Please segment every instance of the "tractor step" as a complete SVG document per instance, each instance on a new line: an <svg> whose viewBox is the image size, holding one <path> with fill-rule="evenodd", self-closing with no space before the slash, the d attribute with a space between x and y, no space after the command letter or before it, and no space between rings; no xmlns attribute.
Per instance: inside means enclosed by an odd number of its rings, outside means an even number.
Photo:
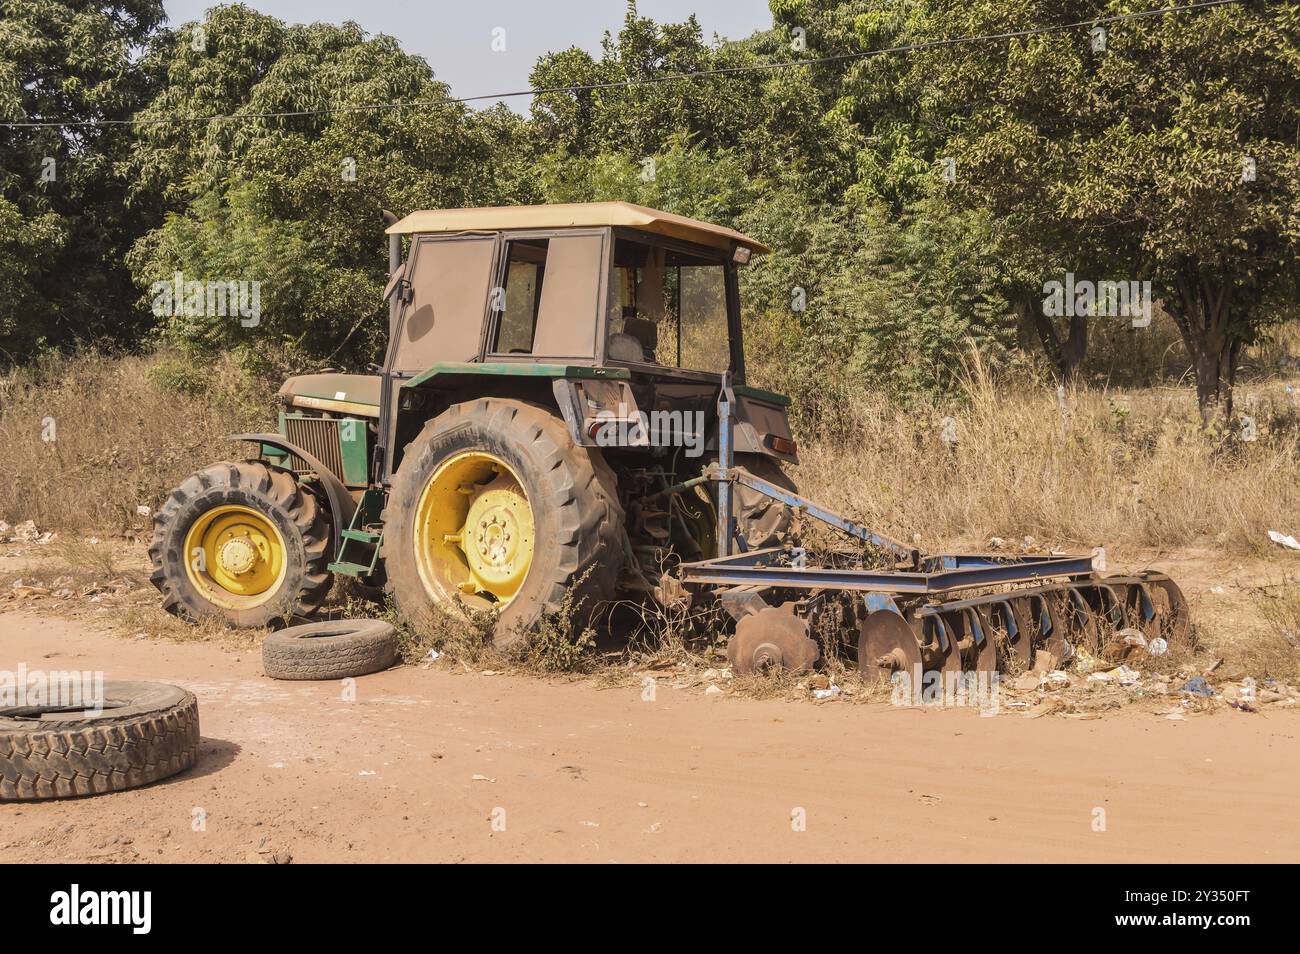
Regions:
<svg viewBox="0 0 1300 954"><path fill-rule="evenodd" d="M379 560L379 553L383 538L382 526L379 521L384 499L382 490L372 489L366 492L352 519L352 525L340 532L340 543L336 558L328 567L329 572L354 577L368 577L375 573ZM375 530L364 529L369 526L379 528Z"/></svg>

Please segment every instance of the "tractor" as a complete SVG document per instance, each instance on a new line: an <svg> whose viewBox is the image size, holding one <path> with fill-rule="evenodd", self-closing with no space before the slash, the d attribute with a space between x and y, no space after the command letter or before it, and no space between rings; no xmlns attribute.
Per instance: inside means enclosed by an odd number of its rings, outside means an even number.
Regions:
<svg viewBox="0 0 1300 954"><path fill-rule="evenodd" d="M1134 627L1152 637L1187 633L1186 605L1173 582L1161 574L1098 578L1088 556L923 555L799 496L784 467L799 461L785 396L747 384L737 271L767 247L729 228L621 202L418 211L399 219L385 212L389 241L388 346L374 374L318 373L289 378L278 391L278 433L233 434L256 453L199 470L174 489L156 513L151 576L168 610L190 620L215 616L235 626L265 626L319 612L337 576L384 588L408 621L471 607L497 613L494 639L504 649L568 599L589 611L616 600L677 602L716 598L737 622L728 653L739 672L772 666L807 670L819 656L811 625L831 604L846 609L858 631L859 666L866 672L995 668L1012 655L1057 663L1080 641L1101 643L1103 627ZM854 547L819 567L790 535L796 514L821 521L850 538Z"/></svg>

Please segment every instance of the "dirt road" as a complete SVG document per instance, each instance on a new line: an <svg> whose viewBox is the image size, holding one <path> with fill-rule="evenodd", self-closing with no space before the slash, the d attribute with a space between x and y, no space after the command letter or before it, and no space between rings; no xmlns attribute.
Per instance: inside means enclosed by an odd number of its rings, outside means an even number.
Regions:
<svg viewBox="0 0 1300 954"><path fill-rule="evenodd" d="M711 698L658 685L654 701L642 701L641 690L404 667L358 680L356 701L343 701L340 685L272 682L261 674L260 655L216 646L114 638L73 622L8 612L0 617L0 668L104 670L107 677L170 681L191 688L199 698L203 741L197 769L143 790L69 801L0 805L0 848L8 861L243 861L281 851L297 862L380 861L1146 861L1300 861L1300 829L1293 822L1300 777L1300 719L1293 713L1211 715L1172 722L1146 712L1121 712L1093 722L1003 715L981 718L976 711ZM792 814L806 819L806 831L793 831ZM1103 808L1105 831L1093 828Z"/></svg>

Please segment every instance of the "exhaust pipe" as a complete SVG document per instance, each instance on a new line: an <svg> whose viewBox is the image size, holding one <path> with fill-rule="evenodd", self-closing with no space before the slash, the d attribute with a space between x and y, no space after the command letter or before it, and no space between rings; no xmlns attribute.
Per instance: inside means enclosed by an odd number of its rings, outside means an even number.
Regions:
<svg viewBox="0 0 1300 954"><path fill-rule="evenodd" d="M389 247L389 253L388 274L390 279L401 266L401 235L391 233L388 237ZM399 296L394 295L389 298L389 329L390 339L395 334L400 305ZM395 225L399 220L395 214L388 210L381 210L385 229Z"/></svg>

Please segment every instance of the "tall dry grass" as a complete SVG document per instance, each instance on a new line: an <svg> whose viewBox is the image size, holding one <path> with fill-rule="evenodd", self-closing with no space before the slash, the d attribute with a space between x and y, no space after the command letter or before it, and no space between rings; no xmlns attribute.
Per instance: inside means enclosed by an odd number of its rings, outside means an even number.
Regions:
<svg viewBox="0 0 1300 954"><path fill-rule="evenodd" d="M0 376L0 474L0 518L12 524L32 519L41 530L81 530L130 535L148 531L152 521L136 508L156 508L166 492L194 470L207 463L248 453L249 447L222 440L223 436L240 430L259 429L273 418L270 390L245 374L233 358L201 363L171 352L142 357L114 357L91 353L70 357L48 356L32 366Z"/></svg>
<svg viewBox="0 0 1300 954"><path fill-rule="evenodd" d="M993 535L1017 542L1026 534L1048 545L1141 547L1209 546L1238 552L1273 553L1266 530L1300 531L1300 377L1270 379L1238 386L1238 408L1255 419L1256 439L1227 446L1203 436L1190 387L1125 391L1071 389L1061 401L1053 389L1031 381L998 381L975 362L961 391L946 402L904 408L862 392L836 415L835 432L800 433L802 465L794 473L804 494L906 541L920 532L923 546L984 546ZM145 357L82 356L52 359L0 377L0 445L4 450L0 491L0 518L12 524L31 518L40 528L129 534L147 531L151 522L136 507L155 507L167 490L203 464L248 452L222 439L226 433L269 426L272 419L271 386L247 375L233 358L203 365L169 352ZM952 418L956 444L944 442L945 418ZM55 421L54 441L42 440L47 418Z"/></svg>
<svg viewBox="0 0 1300 954"><path fill-rule="evenodd" d="M1121 392L1069 388L1062 397L1048 387L998 382L976 364L951 402L904 409L864 394L845 409L838 434L803 433L796 478L803 494L906 541L919 532L922 546L985 546L994 535L1018 544L1024 535L1046 545L1142 547L1206 546L1240 552L1275 552L1266 531L1300 532L1300 402L1280 378L1238 387L1238 408L1255 420L1254 440L1224 443L1204 435L1191 389L1151 389Z"/></svg>

